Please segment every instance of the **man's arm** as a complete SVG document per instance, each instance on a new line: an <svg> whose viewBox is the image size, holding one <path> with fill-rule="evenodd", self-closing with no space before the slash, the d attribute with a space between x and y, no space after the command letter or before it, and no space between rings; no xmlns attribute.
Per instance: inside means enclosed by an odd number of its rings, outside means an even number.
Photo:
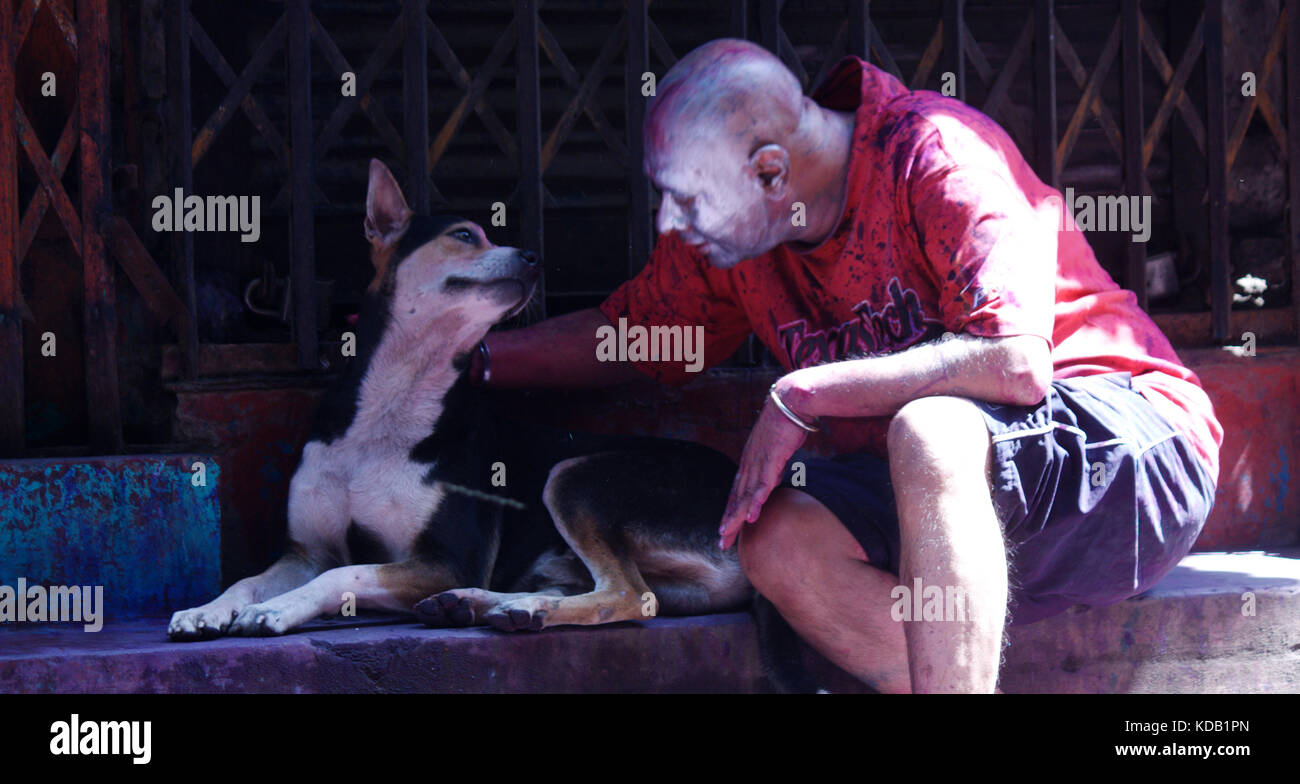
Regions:
<svg viewBox="0 0 1300 784"><path fill-rule="evenodd" d="M962 337L919 346L890 355L838 362L796 370L778 381L776 389L783 402L802 417L869 417L892 415L908 402L924 396L948 395L1012 405L1034 405L1043 399L1053 378L1049 344L1038 336L1022 335L993 338Z"/></svg>
<svg viewBox="0 0 1300 784"><path fill-rule="evenodd" d="M490 375L487 386L495 388L544 387L580 388L612 385L647 377L628 362L601 362L596 359L597 329L610 324L598 308L590 308L546 320L522 329L492 332L486 339L490 360ZM476 351L471 360L470 377L477 381L482 374L482 355Z"/></svg>

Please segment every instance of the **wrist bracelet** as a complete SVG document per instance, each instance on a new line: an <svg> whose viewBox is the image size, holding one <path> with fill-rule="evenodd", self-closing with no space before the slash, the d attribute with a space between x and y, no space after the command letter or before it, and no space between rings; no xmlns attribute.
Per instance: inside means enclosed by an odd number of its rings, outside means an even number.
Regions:
<svg viewBox="0 0 1300 784"><path fill-rule="evenodd" d="M482 370L480 378L480 384L486 386L490 377L490 354L485 339L478 344L478 348L482 356Z"/></svg>
<svg viewBox="0 0 1300 784"><path fill-rule="evenodd" d="M810 424L806 422L786 406L780 398L775 388L775 383L773 383L769 390L769 395L777 407L785 416L802 429L808 432L817 432L821 430L819 423Z"/></svg>

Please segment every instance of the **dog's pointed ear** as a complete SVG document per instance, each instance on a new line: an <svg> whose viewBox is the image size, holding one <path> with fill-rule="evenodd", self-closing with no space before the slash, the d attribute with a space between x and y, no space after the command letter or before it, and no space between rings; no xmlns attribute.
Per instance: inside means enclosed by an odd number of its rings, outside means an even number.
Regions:
<svg viewBox="0 0 1300 784"><path fill-rule="evenodd" d="M408 228L412 212L409 208L399 186L386 166L376 159L372 159L369 168L369 183L366 201L365 236L372 245L387 247L396 243Z"/></svg>

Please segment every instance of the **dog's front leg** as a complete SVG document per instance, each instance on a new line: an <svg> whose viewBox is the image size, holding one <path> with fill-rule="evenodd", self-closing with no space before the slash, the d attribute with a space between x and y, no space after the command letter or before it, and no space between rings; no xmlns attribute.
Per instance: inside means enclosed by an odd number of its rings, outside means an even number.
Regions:
<svg viewBox="0 0 1300 784"><path fill-rule="evenodd" d="M214 600L202 606L174 613L168 627L168 636L174 640L189 640L208 639L227 633L230 625L240 610L251 603L260 602L303 585L323 571L301 546L294 544L284 556L261 574L238 581Z"/></svg>
<svg viewBox="0 0 1300 784"><path fill-rule="evenodd" d="M416 559L397 563L344 566L326 571L305 585L260 603L245 606L230 625L228 632L233 635L254 636L279 635L319 616L337 614L350 593L357 608L410 612L415 602L431 594L445 590L457 584L457 577L443 566Z"/></svg>

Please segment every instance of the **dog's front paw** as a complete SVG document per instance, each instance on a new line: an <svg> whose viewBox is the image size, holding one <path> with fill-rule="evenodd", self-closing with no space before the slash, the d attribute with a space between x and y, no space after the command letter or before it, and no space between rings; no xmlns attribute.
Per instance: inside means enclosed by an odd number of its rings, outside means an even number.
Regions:
<svg viewBox="0 0 1300 784"><path fill-rule="evenodd" d="M226 633L235 614L233 609L216 608L206 606L174 612L167 629L168 637L174 641L185 641L213 639Z"/></svg>
<svg viewBox="0 0 1300 784"><path fill-rule="evenodd" d="M283 634L291 627L282 611L267 604L253 604L245 607L237 614L227 629L227 634L238 636L274 636Z"/></svg>
<svg viewBox="0 0 1300 784"><path fill-rule="evenodd" d="M428 597L415 605L413 610L418 619L427 626L440 628L455 626L460 627L473 625L475 621L474 603L472 599L453 590Z"/></svg>
<svg viewBox="0 0 1300 784"><path fill-rule="evenodd" d="M485 614L484 620L496 629L504 631L539 631L546 627L546 618L548 609L554 603L553 599L541 597L530 597L507 601L498 605Z"/></svg>

